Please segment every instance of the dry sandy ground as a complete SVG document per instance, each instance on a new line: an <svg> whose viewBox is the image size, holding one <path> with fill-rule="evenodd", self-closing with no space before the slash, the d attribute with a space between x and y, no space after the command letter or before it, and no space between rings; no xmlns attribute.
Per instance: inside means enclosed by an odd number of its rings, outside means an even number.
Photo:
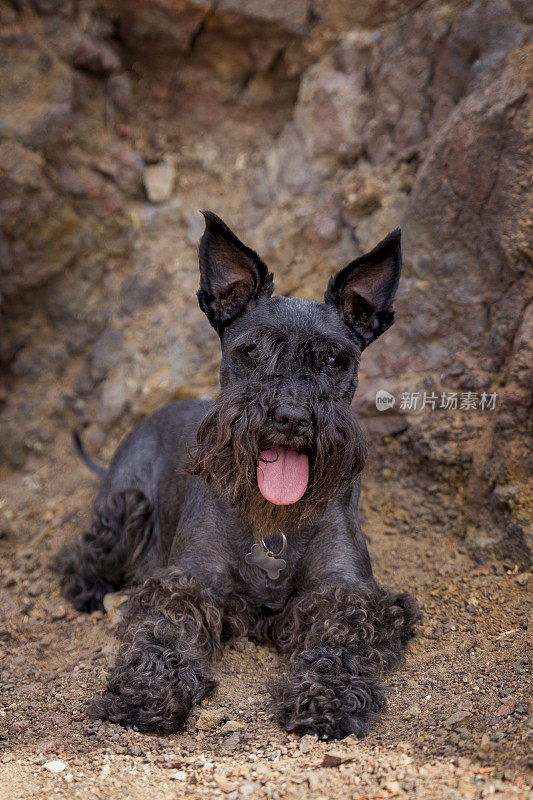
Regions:
<svg viewBox="0 0 533 800"><path fill-rule="evenodd" d="M284 733L270 717L266 683L282 666L274 650L241 640L229 645L220 664L220 688L193 714L183 732L166 738L130 732L114 725L89 722L83 713L86 702L101 688L116 645L109 619L99 612L85 617L64 604L49 564L52 553L86 523L96 481L69 454L66 437L57 451L64 454L44 465L38 461L5 483L3 495L2 575L0 597L1 690L0 731L0 799L47 797L118 798L290 798L295 797L324 798L525 798L531 788L527 754L531 749L533 719L527 705L531 662L527 639L528 576L510 563L475 564L467 557L459 539L447 537L446 524L429 524L421 497L405 495L403 505L390 481L378 481L371 469L364 490L363 508L375 570L384 585L415 593L425 614L404 668L389 679L389 712L364 741L321 742ZM62 771L53 773L47 764L62 761ZM438 508L439 497L434 496L431 507Z"/></svg>

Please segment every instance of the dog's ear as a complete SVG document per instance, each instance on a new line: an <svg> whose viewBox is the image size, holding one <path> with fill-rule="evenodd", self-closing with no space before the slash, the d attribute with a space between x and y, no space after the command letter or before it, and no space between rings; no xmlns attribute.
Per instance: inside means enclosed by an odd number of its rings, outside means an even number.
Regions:
<svg viewBox="0 0 533 800"><path fill-rule="evenodd" d="M200 306L211 324L221 334L224 327L240 315L254 306L260 295L270 296L274 290L273 276L256 253L241 242L225 223L214 213L205 210L203 214L206 226L199 245L200 288L197 294Z"/></svg>
<svg viewBox="0 0 533 800"><path fill-rule="evenodd" d="M330 279L325 296L325 303L334 305L347 325L362 341L364 348L391 326L394 318L392 303L398 287L402 263L401 250L401 229L395 229L370 252L356 259Z"/></svg>

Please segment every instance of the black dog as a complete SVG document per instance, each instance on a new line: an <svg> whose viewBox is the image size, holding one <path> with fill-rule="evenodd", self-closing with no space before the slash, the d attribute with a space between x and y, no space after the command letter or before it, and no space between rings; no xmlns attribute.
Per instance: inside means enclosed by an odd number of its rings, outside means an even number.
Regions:
<svg viewBox="0 0 533 800"><path fill-rule="evenodd" d="M323 303L273 295L273 276L255 252L244 245L216 215L205 212L206 228L200 244L200 306L221 338L220 394L214 404L194 400L175 403L144 419L121 444L101 485L90 529L57 557L65 595L79 611L101 609L103 594L130 587L121 633L122 645L105 693L92 704L90 714L145 731L172 732L181 726L194 704L215 686L213 665L225 638L243 634L272 643L289 656L289 673L272 688L275 712L286 730L340 738L351 734L364 735L386 704L381 682L383 673L399 664L418 612L412 597L390 594L376 583L358 518L359 476L366 458L366 442L350 410L361 351L393 323L392 304L401 271L400 231L394 231L371 252L353 261L330 280Z"/></svg>

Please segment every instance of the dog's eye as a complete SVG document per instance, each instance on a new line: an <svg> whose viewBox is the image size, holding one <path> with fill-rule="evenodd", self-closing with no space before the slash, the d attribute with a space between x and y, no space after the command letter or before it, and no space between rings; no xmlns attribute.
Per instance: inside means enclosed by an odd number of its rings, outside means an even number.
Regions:
<svg viewBox="0 0 533 800"><path fill-rule="evenodd" d="M337 368L341 366L342 360L340 356L336 354L330 354L325 357L324 361L326 366L330 368Z"/></svg>
<svg viewBox="0 0 533 800"><path fill-rule="evenodd" d="M250 346L244 351L246 356L247 356L252 359L256 359L259 358L259 349L255 346Z"/></svg>

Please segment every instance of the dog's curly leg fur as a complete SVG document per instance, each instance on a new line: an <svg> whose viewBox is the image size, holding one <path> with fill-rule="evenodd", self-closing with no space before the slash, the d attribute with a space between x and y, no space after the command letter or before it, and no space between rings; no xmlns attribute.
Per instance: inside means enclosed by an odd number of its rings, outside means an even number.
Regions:
<svg viewBox="0 0 533 800"><path fill-rule="evenodd" d="M365 598L349 587L328 587L297 596L284 615L277 637L280 650L290 654L290 670L288 676L271 687L274 699L274 710L281 724L288 731L317 734L323 738L343 738L351 734L363 736L367 733L369 721L377 719L387 704L380 679L384 672L397 666L401 661L412 626L418 617L416 602L407 595L391 595L382 589Z"/></svg>
<svg viewBox="0 0 533 800"><path fill-rule="evenodd" d="M137 562L150 542L153 530L153 517L151 504L142 492L133 489L111 494L101 503L96 505L89 528L80 535L74 543L63 548L56 557L55 565L61 576L63 594L79 611L88 612L103 608L103 597L106 593L118 591L132 577Z"/></svg>
<svg viewBox="0 0 533 800"><path fill-rule="evenodd" d="M106 691L89 708L90 715L141 730L166 734L176 731L186 719L193 705L216 685L213 675L213 660L220 650L220 636L222 625L221 603L202 590L194 577L169 568L158 576L152 577L131 593L120 632L123 640L116 664L109 678Z"/></svg>

